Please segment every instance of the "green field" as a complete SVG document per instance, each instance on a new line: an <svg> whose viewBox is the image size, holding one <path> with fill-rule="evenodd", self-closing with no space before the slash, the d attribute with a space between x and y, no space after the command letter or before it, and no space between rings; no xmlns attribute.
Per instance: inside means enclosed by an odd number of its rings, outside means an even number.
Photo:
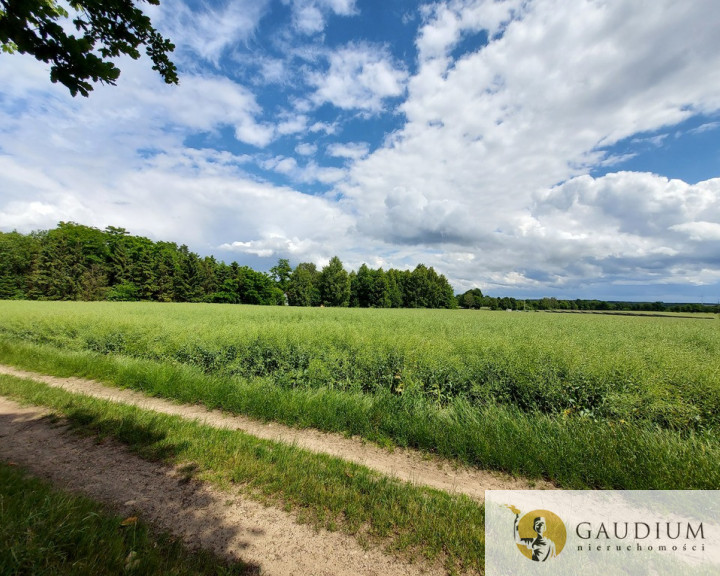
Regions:
<svg viewBox="0 0 720 576"><path fill-rule="evenodd" d="M50 373L87 376L156 394L298 425L361 435L377 441L418 447L479 466L550 479L566 487L649 488L720 488L720 323L715 319L699 319L473 311L273 308L227 305L0 301L0 361Z"/></svg>

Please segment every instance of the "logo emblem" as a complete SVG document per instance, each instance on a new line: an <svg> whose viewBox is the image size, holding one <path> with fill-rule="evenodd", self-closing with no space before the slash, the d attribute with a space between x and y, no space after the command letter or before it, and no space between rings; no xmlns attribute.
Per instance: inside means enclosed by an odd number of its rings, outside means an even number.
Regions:
<svg viewBox="0 0 720 576"><path fill-rule="evenodd" d="M544 562L558 556L562 551L565 545L567 537L567 530L562 520L555 514L548 510L534 510L524 514L512 505L507 507L515 514L514 529L514 539L518 549L525 557L533 561Z"/></svg>

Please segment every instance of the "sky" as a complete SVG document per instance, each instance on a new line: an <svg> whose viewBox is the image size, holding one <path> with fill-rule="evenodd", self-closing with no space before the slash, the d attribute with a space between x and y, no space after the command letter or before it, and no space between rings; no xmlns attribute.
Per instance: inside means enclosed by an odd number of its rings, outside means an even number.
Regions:
<svg viewBox="0 0 720 576"><path fill-rule="evenodd" d="M713 303L720 301L720 33L720 4L715 0L451 0L429 3L407 0L178 0L144 8L159 31L176 43L173 59L181 73L179 86L166 86L147 58L117 60L122 72L116 86L98 85L88 98L72 97L64 86L49 82L49 67L28 56L0 54L0 230L28 232L71 221L99 228L119 226L136 235L185 244L195 253L268 271L280 258L323 265L336 254L350 271L361 266L412 269L420 262L447 276L457 293L476 287L493 296L574 298Z"/></svg>

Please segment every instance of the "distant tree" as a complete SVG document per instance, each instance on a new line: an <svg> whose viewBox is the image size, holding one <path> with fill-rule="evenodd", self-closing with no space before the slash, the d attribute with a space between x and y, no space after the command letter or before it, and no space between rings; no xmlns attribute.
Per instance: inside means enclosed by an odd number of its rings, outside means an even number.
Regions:
<svg viewBox="0 0 720 576"><path fill-rule="evenodd" d="M389 307L394 308L400 308L403 304L403 295L401 287L400 272L397 270L391 269L386 272L387 288L387 298Z"/></svg>
<svg viewBox="0 0 720 576"><path fill-rule="evenodd" d="M216 303L223 303L236 304L240 302L239 275L239 266L235 261L230 265L221 264L218 269L217 274L217 279L218 285L216 291L206 296L206 301Z"/></svg>
<svg viewBox="0 0 720 576"><path fill-rule="evenodd" d="M108 259L107 266L108 282L110 286L122 283L129 279L128 240L128 231L123 228L118 228L110 226L105 229L106 241L108 248Z"/></svg>
<svg viewBox="0 0 720 576"><path fill-rule="evenodd" d="M55 300L69 300L88 299L101 297L107 281L104 272L108 255L108 247L103 233L96 229L70 222L60 222L57 227L41 237L40 248L33 271L31 297Z"/></svg>
<svg viewBox="0 0 720 576"><path fill-rule="evenodd" d="M351 271L348 276L349 276L350 290L350 296L349 307L360 307L360 304L358 292L359 286L358 279L358 275L355 271Z"/></svg>
<svg viewBox="0 0 720 576"><path fill-rule="evenodd" d="M243 266L238 269L238 284L239 302L244 304L267 305L279 305L284 303L284 294L275 284L270 276L264 273L256 271L247 266Z"/></svg>
<svg viewBox="0 0 720 576"><path fill-rule="evenodd" d="M478 288L473 288L458 296L457 301L458 305L464 308L471 309L480 309L483 305L483 296L482 291Z"/></svg>
<svg viewBox="0 0 720 576"><path fill-rule="evenodd" d="M114 286L108 291L107 300L114 301L136 301L140 299L140 291L134 283L130 282L124 282L115 286Z"/></svg>
<svg viewBox="0 0 720 576"><path fill-rule="evenodd" d="M174 279L178 266L176 262L177 248L174 244L164 243L158 243L155 248L154 259L154 264L155 292L152 299L161 302L171 302L176 300L174 288Z"/></svg>
<svg viewBox="0 0 720 576"><path fill-rule="evenodd" d="M405 278L404 287L404 306L411 308L424 308L428 307L428 296L430 292L430 283L428 277L428 268L423 264L418 264L414 270Z"/></svg>
<svg viewBox="0 0 720 576"><path fill-rule="evenodd" d="M351 306L383 308L387 308L392 307L392 301L390 293L390 285L387 274L380 268L376 270L369 268L366 264L362 264L355 276L354 272L350 274L351 282ZM395 284L395 290L397 290L397 285Z"/></svg>
<svg viewBox="0 0 720 576"><path fill-rule="evenodd" d="M498 298L487 296L486 295L483 299L483 306L486 307L490 308L492 310L497 310L499 306L498 299Z"/></svg>
<svg viewBox="0 0 720 576"><path fill-rule="evenodd" d="M287 289L288 303L292 306L316 306L320 304L320 275L314 263L300 263L293 271L289 279Z"/></svg>
<svg viewBox="0 0 720 576"><path fill-rule="evenodd" d="M24 235L15 231L8 233L0 233L0 298L24 298L28 296L33 268L40 248L40 243L38 235Z"/></svg>
<svg viewBox="0 0 720 576"><path fill-rule="evenodd" d="M369 306L377 308L387 308L391 307L391 303L389 291L389 285L387 276L381 267L376 270L371 270L370 277Z"/></svg>
<svg viewBox="0 0 720 576"><path fill-rule="evenodd" d="M200 300L205 301L209 295L215 292L218 287L218 281L217 277L219 265L215 258L212 256L207 256L198 260L199 271L199 275L198 279L200 292L199 297Z"/></svg>
<svg viewBox="0 0 720 576"><path fill-rule="evenodd" d="M320 295L322 304L329 306L348 307L350 299L350 283L348 274L344 269L341 260L335 255L322 270L320 274Z"/></svg>
<svg viewBox="0 0 720 576"><path fill-rule="evenodd" d="M130 236L128 240L128 252L129 268L128 273L130 281L138 289L137 298L141 300L151 300L158 291L155 272L155 246L149 238ZM184 281L177 269L173 271L173 292L179 296L181 301L186 301L188 286L179 284Z"/></svg>
<svg viewBox="0 0 720 576"><path fill-rule="evenodd" d="M0 0L0 45L2 52L30 54L40 61L50 64L50 78L53 83L59 82L67 87L72 95L88 96L93 87L90 81L114 85L121 72L111 60L123 54L137 60L140 56L139 47L143 46L153 63L153 67L168 84L178 84L177 69L169 57L175 46L154 28L149 17L138 7L142 0L71 0L65 4L54 0ZM68 32L62 21L71 18L78 35ZM149 4L158 5L160 0L144 0ZM72 17L66 8L71 8Z"/></svg>
<svg viewBox="0 0 720 576"><path fill-rule="evenodd" d="M290 279L293 271L288 259L281 258L278 261L277 265L271 268L270 272L282 292L287 292Z"/></svg>
<svg viewBox="0 0 720 576"><path fill-rule="evenodd" d="M468 291L459 297L459 305L464 308L471 309L478 309L477 302L473 294Z"/></svg>
<svg viewBox="0 0 720 576"><path fill-rule="evenodd" d="M371 302L373 287L373 280L372 273L368 266L363 263L358 270L355 278L356 282L354 282L356 290L357 306L365 308L372 306Z"/></svg>

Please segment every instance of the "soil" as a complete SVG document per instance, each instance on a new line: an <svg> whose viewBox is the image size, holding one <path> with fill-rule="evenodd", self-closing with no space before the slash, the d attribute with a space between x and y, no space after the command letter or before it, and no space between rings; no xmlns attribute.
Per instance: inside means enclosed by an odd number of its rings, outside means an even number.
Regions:
<svg viewBox="0 0 720 576"><path fill-rule="evenodd" d="M482 470L465 466L413 450L400 448L386 449L360 439L309 429L298 429L275 423L267 423L242 416L231 415L215 410L209 410L202 406L178 404L164 399L146 396L133 390L110 387L95 381L78 378L60 378L17 369L6 365L0 365L0 373L34 380L73 392L140 407L149 410L198 420L209 426L240 430L257 437L292 444L310 451L327 454L360 464L385 474L419 485L427 486L452 493L462 493L478 501L484 501L484 491L491 489L505 490L554 489L553 484L543 481L530 481L498 472Z"/></svg>
<svg viewBox="0 0 720 576"><path fill-rule="evenodd" d="M137 516L157 527L183 538L189 546L209 549L226 558L241 559L256 566L261 574L284 576L357 576L443 574L443 569L418 562L411 564L384 554L377 548L363 549L354 538L296 523L289 514L227 492L221 492L195 481L188 481L182 471L141 459L116 442L108 440L99 443L95 438L81 437L71 432L63 421L48 416L48 411L35 407L24 407L0 396L0 458L21 466L34 475L45 479L62 488L81 493L106 504L122 515Z"/></svg>

